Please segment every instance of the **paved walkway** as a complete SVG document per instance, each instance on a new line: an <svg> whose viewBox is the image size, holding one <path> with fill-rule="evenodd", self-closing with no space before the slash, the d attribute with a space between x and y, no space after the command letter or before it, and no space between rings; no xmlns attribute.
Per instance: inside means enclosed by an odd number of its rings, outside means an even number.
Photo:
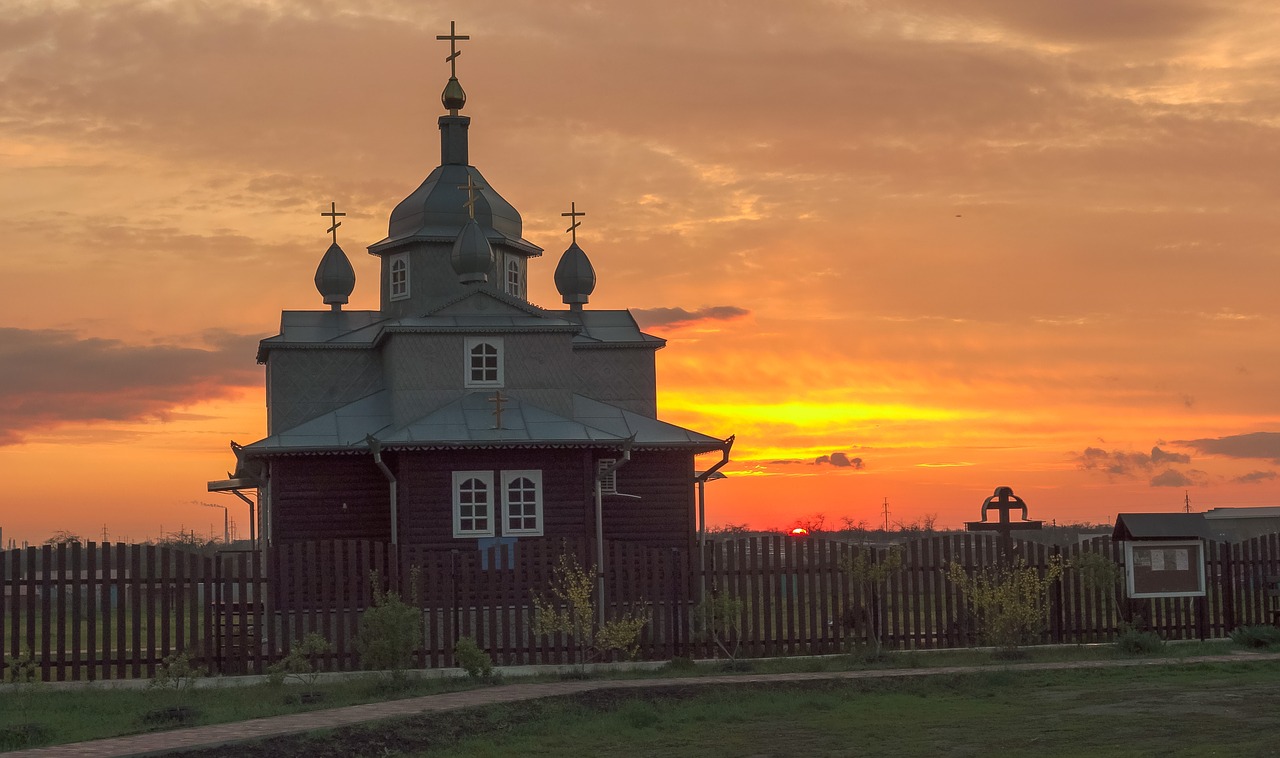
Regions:
<svg viewBox="0 0 1280 758"><path fill-rule="evenodd" d="M975 666L773 674L732 674L689 677L617 680L603 679L511 684L258 719L106 739L5 753L5 758L26 758L30 756L138 756L216 746L326 729L391 718L602 690L625 690L660 687L829 680L901 678L1001 670L1034 671L1182 665L1212 662L1280 660L1280 653L1238 654L1168 659L1060 662Z"/></svg>

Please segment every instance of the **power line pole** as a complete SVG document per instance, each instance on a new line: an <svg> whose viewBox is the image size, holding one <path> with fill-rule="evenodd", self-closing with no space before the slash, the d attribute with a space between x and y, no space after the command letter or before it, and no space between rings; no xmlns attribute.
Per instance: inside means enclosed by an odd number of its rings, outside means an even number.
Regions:
<svg viewBox="0 0 1280 758"><path fill-rule="evenodd" d="M1189 491L1184 491L1184 513L1191 513L1191 507L1189 499Z"/></svg>
<svg viewBox="0 0 1280 758"><path fill-rule="evenodd" d="M888 498L885 497L883 503L884 530L886 533L890 531L890 512Z"/></svg>

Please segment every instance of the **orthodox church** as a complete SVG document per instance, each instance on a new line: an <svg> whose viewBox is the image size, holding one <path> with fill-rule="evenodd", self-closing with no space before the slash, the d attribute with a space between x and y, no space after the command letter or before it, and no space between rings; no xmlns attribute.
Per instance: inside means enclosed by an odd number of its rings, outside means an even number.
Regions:
<svg viewBox="0 0 1280 758"><path fill-rule="evenodd" d="M340 213L331 205L333 239L314 276L326 310L282 312L280 334L261 341L256 360L266 366L267 438L245 446L232 443L237 465L230 479L209 482L209 491L258 491L257 529L264 543L333 539L364 539L437 549L475 549L532 537L595 537L682 549L693 547L700 523L702 483L728 461L733 438L722 440L657 419L655 357L666 341L641 331L629 311L588 309L596 274L575 236L582 213L570 205L571 243L560 257L553 279L567 309L550 311L527 301L527 281L541 248L522 238L522 217L471 164L468 149L469 116L461 115L466 97L456 75L457 41L469 38L449 33L451 76L442 94L440 165L390 213L387 236L367 249L380 260L380 307L376 312L344 309L356 283L353 267L337 241ZM696 455L719 452L706 472L695 471Z"/></svg>

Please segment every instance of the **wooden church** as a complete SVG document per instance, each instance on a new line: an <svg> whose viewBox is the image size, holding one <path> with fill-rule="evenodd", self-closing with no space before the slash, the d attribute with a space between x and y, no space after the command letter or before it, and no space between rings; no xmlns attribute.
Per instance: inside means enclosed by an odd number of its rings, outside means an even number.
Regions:
<svg viewBox="0 0 1280 758"><path fill-rule="evenodd" d="M266 544L303 540L364 539L435 549L480 549L534 537L598 537L680 549L693 548L698 529L700 484L728 460L732 443L661 421L657 418L655 354L666 342L641 331L628 310L593 310L587 307L597 277L576 236L580 213L570 206L571 243L558 260L553 279L567 309L547 310L527 301L527 281L542 249L523 238L521 216L484 178L469 158L465 95L456 76L458 34L450 33L452 75L442 94L440 165L390 213L387 236L367 249L380 260L380 310L345 310L356 282L353 267L337 241L338 213L331 205L333 241L321 260L314 279L327 310L282 312L280 333L261 341L256 360L266 366L267 438L245 446L232 443L238 461L231 479L208 483L210 491L258 491L257 529ZM704 472L696 473L695 457L719 452Z"/></svg>

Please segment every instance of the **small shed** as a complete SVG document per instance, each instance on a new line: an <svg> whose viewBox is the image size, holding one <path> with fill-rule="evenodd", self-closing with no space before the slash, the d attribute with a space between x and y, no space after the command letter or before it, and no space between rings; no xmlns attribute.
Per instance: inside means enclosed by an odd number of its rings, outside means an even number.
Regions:
<svg viewBox="0 0 1280 758"><path fill-rule="evenodd" d="M1124 543L1128 597L1134 598L1205 596L1205 541L1212 536L1201 513L1130 513L1117 516L1112 538Z"/></svg>

